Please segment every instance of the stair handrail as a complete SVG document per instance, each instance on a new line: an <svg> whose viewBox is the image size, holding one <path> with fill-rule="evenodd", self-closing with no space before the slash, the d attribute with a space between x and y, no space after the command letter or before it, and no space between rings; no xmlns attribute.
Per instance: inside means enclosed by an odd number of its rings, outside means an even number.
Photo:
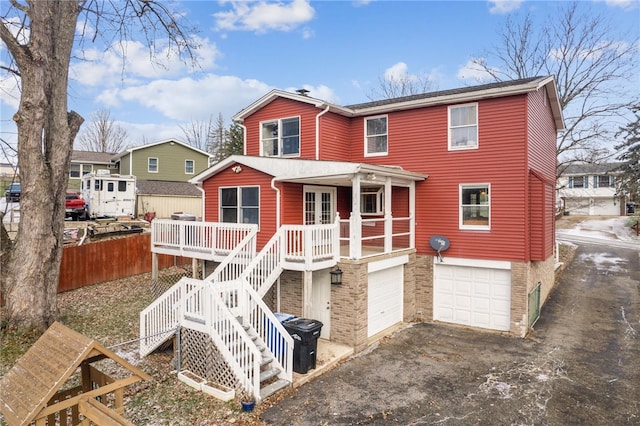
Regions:
<svg viewBox="0 0 640 426"><path fill-rule="evenodd" d="M256 254L242 273L239 278L245 282L255 290L260 297L263 297L278 277L282 271L282 266L284 259L284 253L282 249L283 237L285 234L285 229L282 225L277 231L263 247L261 251Z"/></svg>
<svg viewBox="0 0 640 426"><path fill-rule="evenodd" d="M146 356L154 350L168 338L171 333L175 330L179 323L179 316L178 303L186 291L185 283L181 279L140 312L140 323L139 327L140 335L139 353L141 358ZM150 314L157 311L164 311L165 315L152 315Z"/></svg>
<svg viewBox="0 0 640 426"><path fill-rule="evenodd" d="M274 358L274 362L281 372L278 377L292 382L293 378L293 358L294 342L291 336L271 310L263 300L259 293L254 290L249 283L242 279L240 280L245 282L241 289L243 294L239 295L239 302L242 307L242 315L257 334L259 342L264 344Z"/></svg>
<svg viewBox="0 0 640 426"><path fill-rule="evenodd" d="M224 259L205 280L212 282L217 282L232 281L238 278L246 268L247 264L254 258L256 253L257 235L258 228L257 225L251 225L250 230L234 248L229 253Z"/></svg>
<svg viewBox="0 0 640 426"><path fill-rule="evenodd" d="M237 301L237 297L229 297L230 294L236 294L242 291L242 285L239 281L219 283L213 286L204 281L188 279L201 287L202 297L196 297L190 306L186 297L183 303L185 326L208 334L212 339L216 347L244 389L254 394L259 401L260 395L260 367L262 356L260 351L241 323L228 305L230 299Z"/></svg>

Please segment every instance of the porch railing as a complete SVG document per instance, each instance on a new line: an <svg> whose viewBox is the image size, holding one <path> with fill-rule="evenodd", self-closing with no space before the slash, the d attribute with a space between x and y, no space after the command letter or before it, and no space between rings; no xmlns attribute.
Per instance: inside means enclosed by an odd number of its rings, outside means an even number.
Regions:
<svg viewBox="0 0 640 426"><path fill-rule="evenodd" d="M413 226L413 216L405 217L363 218L359 215L353 215L347 220L340 220L340 232L339 243L341 250L341 257L356 259L413 248L415 244L413 238L414 233Z"/></svg>
<svg viewBox="0 0 640 426"><path fill-rule="evenodd" d="M163 219L154 219L151 223L151 248L152 252L178 255L188 257L201 258L210 260L225 258L249 233L257 231L257 225L251 224L186 221Z"/></svg>

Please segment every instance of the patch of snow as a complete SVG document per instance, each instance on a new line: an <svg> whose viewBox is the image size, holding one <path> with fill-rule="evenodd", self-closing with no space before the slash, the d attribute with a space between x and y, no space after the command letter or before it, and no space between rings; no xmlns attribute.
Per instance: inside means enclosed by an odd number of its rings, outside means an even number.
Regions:
<svg viewBox="0 0 640 426"><path fill-rule="evenodd" d="M575 235L598 239L611 240L633 241L638 239L633 229L627 225L629 218L624 216L605 219L587 219L577 224L573 229L563 230L564 234Z"/></svg>

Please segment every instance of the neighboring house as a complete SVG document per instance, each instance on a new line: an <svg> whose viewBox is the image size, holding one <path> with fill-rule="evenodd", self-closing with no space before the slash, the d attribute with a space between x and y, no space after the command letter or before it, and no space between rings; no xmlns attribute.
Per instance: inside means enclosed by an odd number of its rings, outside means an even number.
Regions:
<svg viewBox="0 0 640 426"><path fill-rule="evenodd" d="M283 379L288 381L286 352L290 341L287 333L280 329L271 310L322 321L322 338L351 345L357 352L398 323L416 321L437 321L506 332L523 337L535 321L554 283L554 237L556 134L564 125L553 77L537 77L341 107L300 93L273 90L233 117L245 130L245 155L228 157L189 180L205 192L204 223L185 226L172 221L153 223L152 252L176 253L209 261L207 273L216 268L202 283L182 282L164 296L183 304L184 316L177 319L160 299L141 314L141 338L178 325L209 334L217 345L226 344L226 333L240 321L268 345ZM242 373L243 358L230 347L220 353L244 387L261 397L266 388L249 372ZM211 306L195 313L199 293L214 293ZM254 347L239 333L233 343L252 352ZM145 339L140 352L146 354L158 343ZM161 328L152 328L151 319L166 318ZM213 236L234 234L233 244Z"/></svg>
<svg viewBox="0 0 640 426"><path fill-rule="evenodd" d="M558 179L558 197L565 214L574 215L626 215L626 197L620 197L616 195L615 181L618 174L616 170L621 163L608 163L606 164L571 164L566 167Z"/></svg>
<svg viewBox="0 0 640 426"><path fill-rule="evenodd" d="M111 158L117 165L120 174L136 176L138 180L145 180L186 182L208 167L212 155L181 142L173 139L166 140L126 149Z"/></svg>
<svg viewBox="0 0 640 426"><path fill-rule="evenodd" d="M117 166L112 160L115 153L73 150L72 152L69 175L68 190L81 191L82 176L92 173L98 173L99 170L108 170L112 173L118 173Z"/></svg>

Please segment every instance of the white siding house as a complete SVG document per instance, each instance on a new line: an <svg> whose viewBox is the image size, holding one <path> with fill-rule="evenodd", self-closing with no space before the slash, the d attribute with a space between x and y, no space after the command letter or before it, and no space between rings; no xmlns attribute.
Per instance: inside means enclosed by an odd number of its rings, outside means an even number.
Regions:
<svg viewBox="0 0 640 426"><path fill-rule="evenodd" d="M559 178L558 200L563 204L565 214L574 215L624 215L627 200L616 195L615 181L617 173L616 169L621 163L610 163L606 164L576 164L568 166L562 173Z"/></svg>

